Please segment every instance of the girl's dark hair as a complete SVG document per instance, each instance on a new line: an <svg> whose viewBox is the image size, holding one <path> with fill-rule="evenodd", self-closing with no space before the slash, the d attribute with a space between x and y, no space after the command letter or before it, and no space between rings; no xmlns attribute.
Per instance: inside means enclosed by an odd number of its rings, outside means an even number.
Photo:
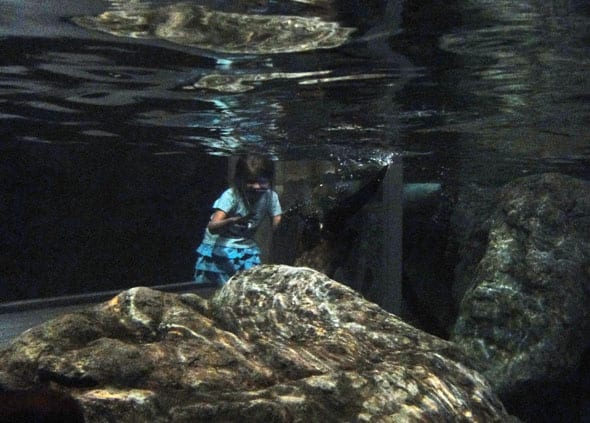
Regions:
<svg viewBox="0 0 590 423"><path fill-rule="evenodd" d="M232 183L232 187L237 190L237 191L241 197L245 198L246 183L259 180L261 178L265 178L272 184L274 176L274 167L271 160L262 156L254 155L249 155L247 156L241 156L236 163L235 171Z"/></svg>

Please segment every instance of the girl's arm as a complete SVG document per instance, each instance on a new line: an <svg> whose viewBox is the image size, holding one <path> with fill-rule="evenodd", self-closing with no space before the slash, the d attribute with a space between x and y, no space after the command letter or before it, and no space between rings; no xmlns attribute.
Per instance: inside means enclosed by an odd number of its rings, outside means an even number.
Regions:
<svg viewBox="0 0 590 423"><path fill-rule="evenodd" d="M282 213L281 204L280 206L279 198L277 193L271 190L271 199L269 205L269 215L271 216L272 228L274 231L278 227L281 221Z"/></svg>
<svg viewBox="0 0 590 423"><path fill-rule="evenodd" d="M213 214L206 228L212 233L217 233L228 226L239 222L244 217L238 216L229 217L227 213L223 211L218 209Z"/></svg>
<svg viewBox="0 0 590 423"><path fill-rule="evenodd" d="M273 230L277 228L279 225L281 221L281 215L277 215L272 217L272 226Z"/></svg>

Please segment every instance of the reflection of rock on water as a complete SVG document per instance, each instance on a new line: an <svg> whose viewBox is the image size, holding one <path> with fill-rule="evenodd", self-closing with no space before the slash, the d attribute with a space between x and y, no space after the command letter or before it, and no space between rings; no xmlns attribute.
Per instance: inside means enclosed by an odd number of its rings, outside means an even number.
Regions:
<svg viewBox="0 0 590 423"><path fill-rule="evenodd" d="M315 17L268 15L254 15L222 12L209 9L205 7L184 3L180 3L155 9L125 10L107 11L96 17L84 16L73 18L74 22L83 27L119 36L138 38L157 38L184 45L226 53L284 53L337 47L346 41L354 29L340 26L337 22L327 22Z"/></svg>

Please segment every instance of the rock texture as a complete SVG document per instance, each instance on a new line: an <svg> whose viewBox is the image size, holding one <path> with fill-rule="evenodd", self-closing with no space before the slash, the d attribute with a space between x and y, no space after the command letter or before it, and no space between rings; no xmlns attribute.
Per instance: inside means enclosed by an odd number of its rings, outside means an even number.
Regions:
<svg viewBox="0 0 590 423"><path fill-rule="evenodd" d="M106 303L50 321L23 334L0 353L0 381L4 388L25 389L43 386L69 393L79 402L88 422L186 421L311 422L323 421L344 422L372 421L503 422L511 420L483 377L465 364L466 360L453 344L419 331L364 299L354 291L311 269L282 266L261 266L235 277L208 301L194 294L169 294L141 287L128 290Z"/></svg>
<svg viewBox="0 0 590 423"><path fill-rule="evenodd" d="M507 185L489 197L487 204L474 210L491 210L480 222L462 223L466 231L460 241L464 255L458 274L458 281L470 280L471 284L464 295L452 338L473 358L481 364L482 370L502 398L529 390L534 386L547 389L557 382L565 383L579 369L585 349L590 345L587 335L590 325L590 183L558 174L545 174L520 179Z"/></svg>

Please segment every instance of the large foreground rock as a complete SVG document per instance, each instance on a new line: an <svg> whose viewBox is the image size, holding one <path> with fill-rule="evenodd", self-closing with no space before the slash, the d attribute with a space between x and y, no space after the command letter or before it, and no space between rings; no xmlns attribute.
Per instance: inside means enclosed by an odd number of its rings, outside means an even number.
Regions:
<svg viewBox="0 0 590 423"><path fill-rule="evenodd" d="M465 364L464 356L452 344L417 330L363 299L352 290L311 269L282 266L261 266L234 278L208 301L194 294L170 294L144 288L135 288L122 293L111 301L78 313L63 316L26 332L0 353L0 378L5 388L28 388L45 385L71 393L80 403L88 421L213 422L346 422L369 421L505 422L511 420L485 380Z"/></svg>
<svg viewBox="0 0 590 423"><path fill-rule="evenodd" d="M570 385L583 362L584 351L590 346L588 335L590 328L590 183L560 174L546 174L522 178L503 187L495 193L488 193L486 201L475 201L476 207L467 208L479 213L463 213L457 224L465 230L460 240L462 261L458 269L459 292L466 290L452 338L474 359L481 364L481 368L501 397L536 395L535 390L554 396L559 384ZM475 195L470 198L482 200L487 196Z"/></svg>

